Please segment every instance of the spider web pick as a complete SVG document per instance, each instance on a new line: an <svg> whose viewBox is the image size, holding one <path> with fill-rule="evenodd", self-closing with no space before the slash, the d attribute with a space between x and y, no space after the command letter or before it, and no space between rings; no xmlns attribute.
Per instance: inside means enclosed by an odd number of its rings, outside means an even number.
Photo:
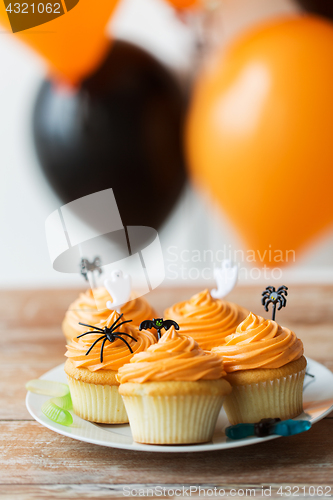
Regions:
<svg viewBox="0 0 333 500"><path fill-rule="evenodd" d="M286 306L287 301L286 297L288 294L288 287L284 286L280 286L276 291L274 286L268 286L262 293L262 304L265 308L265 312L269 310L268 308L269 304L272 304L272 320L275 321L276 311L281 309L281 308Z"/></svg>
<svg viewBox="0 0 333 500"><path fill-rule="evenodd" d="M80 270L81 274L85 279L86 281L90 281L91 283L92 288L96 288L95 272L98 272L98 276L102 274L101 261L100 257L96 256L93 261L90 261L86 258L81 257L80 266Z"/></svg>

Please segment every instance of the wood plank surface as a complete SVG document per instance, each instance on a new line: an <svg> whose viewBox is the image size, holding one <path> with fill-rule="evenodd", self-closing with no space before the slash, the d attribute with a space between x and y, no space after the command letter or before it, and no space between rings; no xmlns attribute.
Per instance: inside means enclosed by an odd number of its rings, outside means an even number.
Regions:
<svg viewBox="0 0 333 500"><path fill-rule="evenodd" d="M330 485L333 497L333 414L316 424L305 434L241 448L207 453L164 454L156 453L144 453L100 447L77 441L55 434L32 420L25 407L25 382L64 362L65 342L59 326L69 303L77 297L79 290L0 291L0 498L21 498L25 500L36 498L124 498L123 487L130 484L134 488L143 485L166 485L170 488L177 485L200 485L204 488L223 487L231 488L254 487L257 497L262 497L261 485L272 485L269 498L281 498L277 489L282 485ZM333 370L333 286L312 286L291 287L287 307L278 313L278 322L294 330L304 343L305 353ZM147 297L161 315L165 308L175 302L188 299L198 289L157 289ZM262 287L239 287L230 294L230 299L259 314L265 314L260 302ZM300 498L313 498L307 489ZM198 498L194 491L191 498Z"/></svg>
<svg viewBox="0 0 333 500"><path fill-rule="evenodd" d="M267 484L277 484L289 482L293 484L326 484L333 485L333 446L332 419L326 419L316 425L306 433L287 438L279 438L275 440L244 447L206 453L144 453L96 446L71 439L57 434L41 426L36 422L1 422L0 461L0 483L25 484L73 484L124 484L128 483L179 484L213 484L228 485L237 483L259 485L263 482Z"/></svg>
<svg viewBox="0 0 333 500"><path fill-rule="evenodd" d="M166 485L146 483L146 484L119 485L101 484L67 485L63 484L59 485L27 485L23 486L11 485L5 485L3 488L3 493L0 492L0 498L11 500L16 499L25 500L46 499L51 500L60 498L69 500L100 499L118 499L142 497L141 491L144 490L146 497L155 499L166 498L173 499L180 498L212 498L212 491L215 487L217 491L215 498L259 498L263 499L268 498L272 500L281 500L282 496L281 489L284 491L283 498L289 497L292 498L298 497L304 500L312 500L315 498L326 498L333 495L333 489L329 485L324 488L318 486L319 495L315 494L317 487L307 485L293 486L287 484L277 485L264 485L260 487L249 484L240 488L239 484L231 485L225 488L219 485L184 485L184 490L178 485ZM185 490L184 496L180 494ZM327 496L322 495L324 491ZM190 495L190 488L193 490Z"/></svg>

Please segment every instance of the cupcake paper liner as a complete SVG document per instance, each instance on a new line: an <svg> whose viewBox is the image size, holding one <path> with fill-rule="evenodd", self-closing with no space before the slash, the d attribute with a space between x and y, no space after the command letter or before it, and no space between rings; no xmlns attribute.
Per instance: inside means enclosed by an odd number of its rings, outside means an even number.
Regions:
<svg viewBox="0 0 333 500"><path fill-rule="evenodd" d="M180 395L178 396L123 396L124 401L129 418L133 439L139 443L154 444L175 444L198 443L210 441L214 431L218 415L220 411L225 396L197 395Z"/></svg>
<svg viewBox="0 0 333 500"><path fill-rule="evenodd" d="M234 385L231 393L226 397L224 406L228 419L232 425L240 423L254 423L259 421L264 418L279 418L282 420L293 418L299 415L303 410L303 385L305 369L301 372L268 381L265 381L254 384L240 385Z"/></svg>
<svg viewBox="0 0 333 500"><path fill-rule="evenodd" d="M124 404L118 390L118 386L91 384L76 380L67 375L68 383L71 395L75 414L84 419L92 422L116 424L124 423L128 423L128 418Z"/></svg>

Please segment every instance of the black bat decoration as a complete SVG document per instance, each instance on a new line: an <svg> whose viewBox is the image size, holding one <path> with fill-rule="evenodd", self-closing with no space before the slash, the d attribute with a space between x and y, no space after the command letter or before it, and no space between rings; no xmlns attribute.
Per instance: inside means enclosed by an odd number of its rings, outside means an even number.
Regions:
<svg viewBox="0 0 333 500"><path fill-rule="evenodd" d="M154 328L157 330L158 334L158 339L162 338L161 337L161 328L165 328L166 332L171 326L174 326L176 330L179 330L179 326L175 321L171 320L163 320L163 318L159 318L155 319L155 318L152 320L145 320L140 324L139 328L140 332L143 329L149 329Z"/></svg>

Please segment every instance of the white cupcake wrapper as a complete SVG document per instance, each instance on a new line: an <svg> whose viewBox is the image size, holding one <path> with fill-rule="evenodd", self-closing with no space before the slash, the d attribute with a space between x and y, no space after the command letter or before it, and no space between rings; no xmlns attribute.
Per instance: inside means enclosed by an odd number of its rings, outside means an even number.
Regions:
<svg viewBox="0 0 333 500"><path fill-rule="evenodd" d="M300 372L279 378L254 384L240 385L234 385L231 393L226 397L224 406L228 419L232 425L239 423L254 423L259 421L263 418L279 418L283 420L295 417L303 412L303 385L305 369Z"/></svg>
<svg viewBox="0 0 333 500"><path fill-rule="evenodd" d="M183 395L178 396L123 396L124 403L128 414L133 437L134 440L141 443L158 444L178 444L206 442L211 440L215 427L218 416L225 396Z"/></svg>
<svg viewBox="0 0 333 500"><path fill-rule="evenodd" d="M118 390L118 386L91 384L76 380L69 376L67 377L73 404L73 409L76 415L86 420L93 422L116 424L129 422L124 404Z"/></svg>

